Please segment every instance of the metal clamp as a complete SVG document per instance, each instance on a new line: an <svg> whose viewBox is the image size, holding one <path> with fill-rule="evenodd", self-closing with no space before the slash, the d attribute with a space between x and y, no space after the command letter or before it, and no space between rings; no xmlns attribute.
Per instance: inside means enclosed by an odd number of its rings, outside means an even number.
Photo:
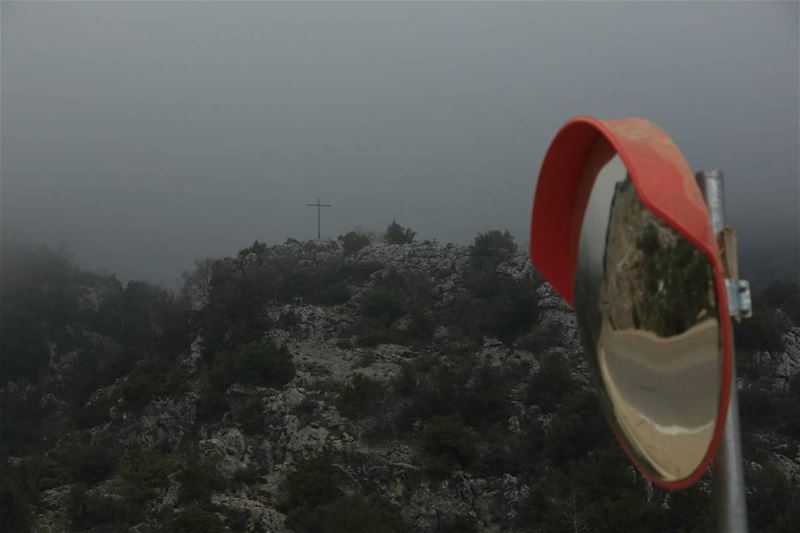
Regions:
<svg viewBox="0 0 800 533"><path fill-rule="evenodd" d="M750 285L747 280L735 279L726 279L725 282L727 291L729 312L732 318L740 319L743 318L750 318L752 315L752 303Z"/></svg>

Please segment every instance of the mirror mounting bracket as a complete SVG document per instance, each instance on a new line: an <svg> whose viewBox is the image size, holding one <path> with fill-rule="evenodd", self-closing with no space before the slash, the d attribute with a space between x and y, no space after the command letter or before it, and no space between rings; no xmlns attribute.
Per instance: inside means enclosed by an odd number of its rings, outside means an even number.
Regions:
<svg viewBox="0 0 800 533"><path fill-rule="evenodd" d="M738 259L737 240L735 230L729 226L723 226L718 235L718 242L726 274L725 282L728 299L730 316L738 322L743 318L750 318L752 314L752 302L749 282L738 278Z"/></svg>
<svg viewBox="0 0 800 533"><path fill-rule="evenodd" d="M752 302L751 298L750 285L747 280L725 278L725 282L727 291L730 316L739 322L743 318L750 318L752 315Z"/></svg>

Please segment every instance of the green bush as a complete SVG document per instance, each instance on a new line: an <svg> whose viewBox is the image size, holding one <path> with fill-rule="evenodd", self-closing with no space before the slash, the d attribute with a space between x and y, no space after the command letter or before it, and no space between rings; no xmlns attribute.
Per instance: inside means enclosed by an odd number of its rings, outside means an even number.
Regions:
<svg viewBox="0 0 800 533"><path fill-rule="evenodd" d="M362 302L360 310L361 314L367 318L378 327L387 328L391 326L395 321L403 315L403 306L399 297L394 293L387 291L377 291L368 295Z"/></svg>
<svg viewBox="0 0 800 533"><path fill-rule="evenodd" d="M644 230L639 236L636 242L636 247L644 253L648 255L656 254L660 246L660 241L657 228L652 222L647 224Z"/></svg>
<svg viewBox="0 0 800 533"><path fill-rule="evenodd" d="M257 483L261 478L261 472L254 462L251 464L236 471L233 476L233 482L249 485Z"/></svg>
<svg viewBox="0 0 800 533"><path fill-rule="evenodd" d="M581 459L598 446L607 446L612 443L611 433L602 414L599 402L595 394L589 391L582 390L576 392L571 396L557 409L546 435L544 446L545 456L556 465L566 465Z"/></svg>
<svg viewBox="0 0 800 533"><path fill-rule="evenodd" d="M253 244L240 250L237 254L237 258L244 258L253 253L259 256L264 254L267 250L267 246L265 243L261 243L256 239Z"/></svg>
<svg viewBox="0 0 800 533"><path fill-rule="evenodd" d="M484 233L479 233L476 237L473 244L470 248L471 264L472 268L478 271L485 272L494 272L498 265L514 256L517 250L517 246L512 236L508 230L502 232L498 230L491 230Z"/></svg>
<svg viewBox="0 0 800 533"><path fill-rule="evenodd" d="M541 322L536 324L531 332L524 334L518 338L518 346L535 354L539 354L550 348L561 346L561 329L555 322Z"/></svg>
<svg viewBox="0 0 800 533"><path fill-rule="evenodd" d="M377 413L382 407L382 405L386 398L385 391L385 385L381 382L372 380L360 374L355 374L351 382L342 389L337 402L337 407L342 414L349 418L357 418Z"/></svg>
<svg viewBox="0 0 800 533"><path fill-rule="evenodd" d="M189 388L186 376L177 362L150 358L145 360L131 372L122 385L121 394L122 402L121 407L125 410L132 410L141 409L151 402L155 396L175 396L187 392Z"/></svg>
<svg viewBox="0 0 800 533"><path fill-rule="evenodd" d="M214 465L202 459L195 450L191 450L186 457L185 465L176 477L180 483L180 489L179 502L186 504L208 504L212 492L224 488L224 481Z"/></svg>
<svg viewBox="0 0 800 533"><path fill-rule="evenodd" d="M292 516L286 523L297 533L403 533L409 530L398 511L383 502L373 498L365 498L359 495L344 496L332 502L315 507L306 514Z"/></svg>
<svg viewBox="0 0 800 533"><path fill-rule="evenodd" d="M257 341L263 337L264 333L271 325L266 309L268 301L279 296L276 286L282 281L281 273L292 273L292 265L288 265L281 271L283 263L277 262L273 265L262 265L259 269L247 270L236 270L221 268L215 268L209 284L208 303L197 313L196 322L200 327L202 332L204 358L209 361L217 352L235 348L239 345Z"/></svg>
<svg viewBox="0 0 800 533"><path fill-rule="evenodd" d="M197 401L196 410L198 421L205 422L211 422L219 420L229 409L229 405L225 395L225 390L207 383L200 391Z"/></svg>
<svg viewBox="0 0 800 533"><path fill-rule="evenodd" d="M193 505L179 511L173 512L163 529L164 533L195 533L199 532L208 533L223 533L229 531L216 514L208 511L197 505Z"/></svg>
<svg viewBox="0 0 800 533"><path fill-rule="evenodd" d="M473 359L466 359L460 364L450 364L440 361L429 364L423 360L412 366L407 366L399 376L395 383L396 390L410 399L397 417L396 424L401 430L410 430L415 422L419 420L426 420L436 416L444 416L457 414L461 405L461 400L471 375L471 367Z"/></svg>
<svg viewBox="0 0 800 533"><path fill-rule="evenodd" d="M488 429L498 424L505 425L512 412L512 406L508 398L509 386L513 381L502 368L482 364L473 370L472 376L467 385L461 392L460 397L457 401L457 407L463 421L470 426L477 429Z"/></svg>
<svg viewBox="0 0 800 533"><path fill-rule="evenodd" d="M552 412L568 397L579 391L579 385L572 377L570 368L564 356L560 354L553 354L541 358L540 369L532 376L527 389L527 400L530 404L537 405L545 412Z"/></svg>
<svg viewBox="0 0 800 533"><path fill-rule="evenodd" d="M265 420L263 403L260 397L249 398L234 412L234 418L239 424L246 435L258 435L263 434Z"/></svg>
<svg viewBox="0 0 800 533"><path fill-rule="evenodd" d="M748 480L748 506L750 523L753 531L776 533L791 533L797 530L797 524L800 524L800 494L792 484L787 481L783 473L773 463L768 463L763 469L755 473Z"/></svg>
<svg viewBox="0 0 800 533"><path fill-rule="evenodd" d="M786 282L776 281L767 286L763 290L757 291L756 295L757 301L761 302L765 307L782 311L791 321L796 326L800 326L800 285L795 282Z"/></svg>
<svg viewBox="0 0 800 533"><path fill-rule="evenodd" d="M15 466L8 464L4 459L0 464L0 515L3 521L3 525L10 533L18 533L30 531L31 525L31 507L36 503L41 487L40 478L41 474L38 462L27 461Z"/></svg>
<svg viewBox="0 0 800 533"><path fill-rule="evenodd" d="M376 281L375 289L362 300L360 307L360 320L346 333L357 336L356 342L360 346L373 346L384 343L419 345L430 340L433 335L433 325L428 315L434 296L431 284L424 276L390 270ZM402 317L408 317L408 321L402 329L395 323Z"/></svg>
<svg viewBox="0 0 800 533"><path fill-rule="evenodd" d="M437 416L430 419L423 432L423 446L430 457L427 464L427 470L434 475L447 475L459 467L466 468L472 466L478 455L476 445L479 436L473 429L464 425L458 416L451 415L449 416Z"/></svg>
<svg viewBox="0 0 800 533"><path fill-rule="evenodd" d="M341 241L345 255L350 255L354 254L366 246L370 244L371 239L368 235L358 231L351 231L338 237L339 241Z"/></svg>
<svg viewBox="0 0 800 533"><path fill-rule="evenodd" d="M777 352L783 350L784 346L782 336L792 328L792 323L788 315L781 310L767 307L764 303L759 301L757 293L754 298L753 316L738 323L734 323L735 342L737 349L750 354L759 351L766 351Z"/></svg>
<svg viewBox="0 0 800 533"><path fill-rule="evenodd" d="M114 451L105 446L87 445L78 443L68 448L60 463L69 468L72 478L82 483L90 485L106 479L116 471L117 465L117 457Z"/></svg>
<svg viewBox="0 0 800 533"><path fill-rule="evenodd" d="M462 334L470 338L479 339L485 336L497 338L507 343L511 343L522 334L531 330L538 318L538 300L534 285L527 281L514 279L504 275L477 271L465 274L464 284L469 293L454 300L445 316L446 321L460 330Z"/></svg>
<svg viewBox="0 0 800 533"><path fill-rule="evenodd" d="M479 529L475 521L467 517L459 516L442 519L438 524L436 531L439 533L479 533Z"/></svg>
<svg viewBox="0 0 800 533"><path fill-rule="evenodd" d="M443 360L421 361L405 367L393 382L393 388L396 393L409 399L400 411L396 419L397 428L408 431L416 421L438 417L457 416L460 421L474 429L489 434L505 427L514 409L508 393L526 376L513 367L499 367L479 362L474 355L462 355L458 361Z"/></svg>
<svg viewBox="0 0 800 533"><path fill-rule="evenodd" d="M209 377L210 383L221 392L234 383L241 383L247 385L271 387L281 387L290 381L295 375L295 368L291 355L285 347L278 348L273 342L265 340L246 344L234 350L217 353L214 357Z"/></svg>
<svg viewBox="0 0 800 533"><path fill-rule="evenodd" d="M294 310L288 310L280 314L277 324L278 327L287 331L296 331L299 327L300 323L300 319L298 315Z"/></svg>
<svg viewBox="0 0 800 533"><path fill-rule="evenodd" d="M19 379L38 381L47 370L49 359L48 341L68 335L68 326L79 320L79 288L78 281L81 274L67 253L55 252L45 247L35 247L11 241L3 243L3 252L0 256L0 317L0 384Z"/></svg>
<svg viewBox="0 0 800 533"><path fill-rule="evenodd" d="M410 228L401 226L394 219L393 222L387 226L384 237L387 242L391 244L407 244L412 242L417 234Z"/></svg>
<svg viewBox="0 0 800 533"><path fill-rule="evenodd" d="M286 505L287 519L287 525L299 520L315 507L333 502L344 494L337 486L337 470L332 461L332 457L328 452L316 456L298 461L293 471L288 474L284 484L284 489L287 495Z"/></svg>
<svg viewBox="0 0 800 533"><path fill-rule="evenodd" d="M12 390L0 390L0 405L2 405L2 415L0 419L0 455L12 455L21 456L41 448L48 431L48 424L45 424L46 412L42 405L42 395L40 390L35 389L25 394L20 394Z"/></svg>
<svg viewBox="0 0 800 533"><path fill-rule="evenodd" d="M153 497L156 490L165 487L169 481L169 476L175 469L175 464L172 457L157 454L150 452L142 451L131 455L123 462L122 477L125 483L125 496L128 500L139 503L147 501Z"/></svg>
<svg viewBox="0 0 800 533"><path fill-rule="evenodd" d="M470 469L480 476L497 476L503 474L511 474L521 476L527 476L536 475L541 467L544 438L544 431L541 425L535 417L523 417L520 421L521 433L515 433L498 428L488 431L482 435L483 439L478 444L480 455L476 464Z"/></svg>
<svg viewBox="0 0 800 533"><path fill-rule="evenodd" d="M89 529L97 531L127 531L127 527L139 521L143 514L143 508L135 502L120 497L91 494L86 491L86 487L82 485L76 485L70 493L67 505L67 514L73 531L81 531Z"/></svg>

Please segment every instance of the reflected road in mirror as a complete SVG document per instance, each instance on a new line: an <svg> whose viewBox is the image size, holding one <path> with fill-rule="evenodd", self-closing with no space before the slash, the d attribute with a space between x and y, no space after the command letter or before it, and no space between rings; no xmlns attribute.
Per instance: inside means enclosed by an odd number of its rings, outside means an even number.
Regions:
<svg viewBox="0 0 800 533"><path fill-rule="evenodd" d="M681 480L690 475L702 461L711 443L718 411L722 372L722 357L716 296L711 265L704 254L645 207L640 201L623 163L603 139L596 142L586 171L597 175L589 198L580 239L579 263L575 281L575 304L586 354L608 418L618 436L623 439L641 467L665 481Z"/></svg>

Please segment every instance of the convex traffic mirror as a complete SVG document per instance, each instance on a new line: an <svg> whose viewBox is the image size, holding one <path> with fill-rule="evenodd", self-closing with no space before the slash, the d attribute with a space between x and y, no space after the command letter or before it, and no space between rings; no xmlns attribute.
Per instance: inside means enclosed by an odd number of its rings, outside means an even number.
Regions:
<svg viewBox="0 0 800 533"><path fill-rule="evenodd" d="M681 488L695 482L712 458L723 428L730 384L730 327L720 258L702 196L687 165L671 140L656 125L638 118L603 122L581 116L562 128L548 151L537 186L531 232L531 256L536 267L575 308L586 358L608 423L632 462L651 480L666 488Z"/></svg>

